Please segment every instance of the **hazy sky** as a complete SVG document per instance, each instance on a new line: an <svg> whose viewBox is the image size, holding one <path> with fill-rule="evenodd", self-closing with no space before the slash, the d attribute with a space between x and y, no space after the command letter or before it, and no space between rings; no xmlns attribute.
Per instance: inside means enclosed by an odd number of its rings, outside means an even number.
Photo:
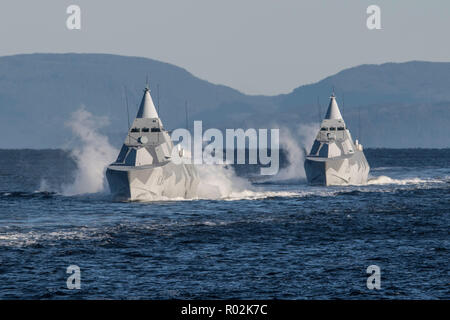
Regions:
<svg viewBox="0 0 450 320"><path fill-rule="evenodd" d="M366 63L398 62L412 60L450 61L450 42L447 37L450 30L450 1L446 0L341 0L189 0L121 1L99 0L43 0L35 1L13 0L0 0L0 55L39 52L73 52L108 53L147 57L175 64L208 81L227 85L247 93L258 94L270 94L285 93L300 85L314 82L348 67ZM81 30L67 30L66 25L66 9L72 3L81 7ZM381 7L381 30L369 30L366 26L366 9L372 3Z"/></svg>

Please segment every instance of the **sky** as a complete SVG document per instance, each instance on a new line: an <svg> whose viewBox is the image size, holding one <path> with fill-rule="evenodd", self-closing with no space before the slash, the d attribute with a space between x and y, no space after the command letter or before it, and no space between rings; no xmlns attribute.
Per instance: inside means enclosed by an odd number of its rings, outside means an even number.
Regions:
<svg viewBox="0 0 450 320"><path fill-rule="evenodd" d="M272 95L289 92L301 85L315 82L346 68L362 64L374 64L415 60L438 61L450 61L450 42L447 35L450 30L450 0L418 0L248 0L133 0L121 1L99 0L41 0L37 1L13 0L1 0L0 5L0 56L34 52L57 53L75 52L82 53L107 53L150 58L174 64L184 68L196 76L214 83L227 85L248 94ZM81 8L81 30L70 30L66 27L67 7L74 4ZM366 25L368 5L379 5L381 12L381 30L369 30Z"/></svg>

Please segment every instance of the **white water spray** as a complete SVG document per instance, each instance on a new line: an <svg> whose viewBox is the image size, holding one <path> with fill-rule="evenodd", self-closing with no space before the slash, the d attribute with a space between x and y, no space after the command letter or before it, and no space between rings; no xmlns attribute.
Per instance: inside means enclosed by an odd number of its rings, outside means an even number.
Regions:
<svg viewBox="0 0 450 320"><path fill-rule="evenodd" d="M367 180L367 185L388 185L392 184L397 185L410 185L428 183L437 183L442 182L442 180L430 178L423 178L415 177L399 179L392 178L387 176L381 175L382 176L373 177L369 177L368 182Z"/></svg>
<svg viewBox="0 0 450 320"><path fill-rule="evenodd" d="M75 180L72 184L63 186L61 192L65 195L71 195L102 192L106 187L105 171L106 167L109 163L113 162L118 153L116 149L110 145L107 137L99 133L98 129L108 124L108 120L104 117L96 117L82 107L71 115L71 120L65 124L72 129L76 144L71 153L77 164L78 169L75 176Z"/></svg>
<svg viewBox="0 0 450 320"><path fill-rule="evenodd" d="M244 192L252 192L252 187L249 181L236 175L233 168L222 165L204 165L197 166L200 181L197 192L198 198L205 199L218 199L235 197Z"/></svg>
<svg viewBox="0 0 450 320"><path fill-rule="evenodd" d="M303 179L306 177L304 169L305 151L308 152L311 148L320 125L316 123L311 123L309 124L302 124L293 133L287 128L283 128L280 132L281 137L280 138L282 148L287 152L288 166L280 170L279 174L273 177L271 180L281 181Z"/></svg>

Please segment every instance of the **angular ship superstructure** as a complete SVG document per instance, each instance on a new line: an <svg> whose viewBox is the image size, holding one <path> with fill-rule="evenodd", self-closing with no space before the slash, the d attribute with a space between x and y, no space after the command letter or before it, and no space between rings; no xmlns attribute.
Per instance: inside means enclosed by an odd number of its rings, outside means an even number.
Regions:
<svg viewBox="0 0 450 320"><path fill-rule="evenodd" d="M363 147L357 140L353 142L350 132L346 126L341 114L334 95L334 93L330 98L329 106L326 115L321 124L321 126L310 152L307 156L304 165L308 183L314 185L322 185L327 186L334 185L357 184L366 184L370 168L363 152Z"/></svg>
<svg viewBox="0 0 450 320"><path fill-rule="evenodd" d="M196 196L199 179L196 169L193 164L176 164L170 160L174 146L168 133L164 128L152 100L148 86L144 90L144 94L136 117L129 131L116 161L107 167L106 174L111 192L116 199L123 200L147 200L158 199L162 197L173 198L183 197L188 198ZM176 152L183 152L177 148Z"/></svg>

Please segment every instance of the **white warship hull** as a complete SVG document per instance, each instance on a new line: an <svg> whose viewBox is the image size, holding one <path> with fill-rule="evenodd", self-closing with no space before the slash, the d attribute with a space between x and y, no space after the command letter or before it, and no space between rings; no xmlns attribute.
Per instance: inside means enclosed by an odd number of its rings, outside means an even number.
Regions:
<svg viewBox="0 0 450 320"><path fill-rule="evenodd" d="M141 200L146 201L176 198L191 198L196 196L199 180L196 167L183 161L172 161L173 156L183 157L184 152L181 148L174 146L170 138L168 131L164 129L150 95L150 90L147 86L144 90L144 94L137 115L128 131L127 137L115 162L109 165L106 171L106 176L112 195L116 200L129 201Z"/></svg>
<svg viewBox="0 0 450 320"><path fill-rule="evenodd" d="M338 185L361 184L367 183L368 176L370 168L363 151L363 146L356 141L354 142L341 114L337 104L334 94L330 98L330 103L325 117L322 122L318 133L309 153L304 162L304 166L308 183L312 185L320 185L327 186Z"/></svg>
<svg viewBox="0 0 450 320"><path fill-rule="evenodd" d="M362 184L367 183L368 176L370 168L368 163L362 151L356 151L352 156L344 156L335 158L307 157L304 165L307 178L309 184L314 185L330 186L335 185Z"/></svg>
<svg viewBox="0 0 450 320"><path fill-rule="evenodd" d="M155 200L169 198L191 198L196 196L197 187L199 182L197 172L193 166L188 164L175 164L169 161L167 164L159 166L141 166L139 167L131 166L111 165L107 168L106 175L112 195L116 200L127 201L136 201Z"/></svg>

